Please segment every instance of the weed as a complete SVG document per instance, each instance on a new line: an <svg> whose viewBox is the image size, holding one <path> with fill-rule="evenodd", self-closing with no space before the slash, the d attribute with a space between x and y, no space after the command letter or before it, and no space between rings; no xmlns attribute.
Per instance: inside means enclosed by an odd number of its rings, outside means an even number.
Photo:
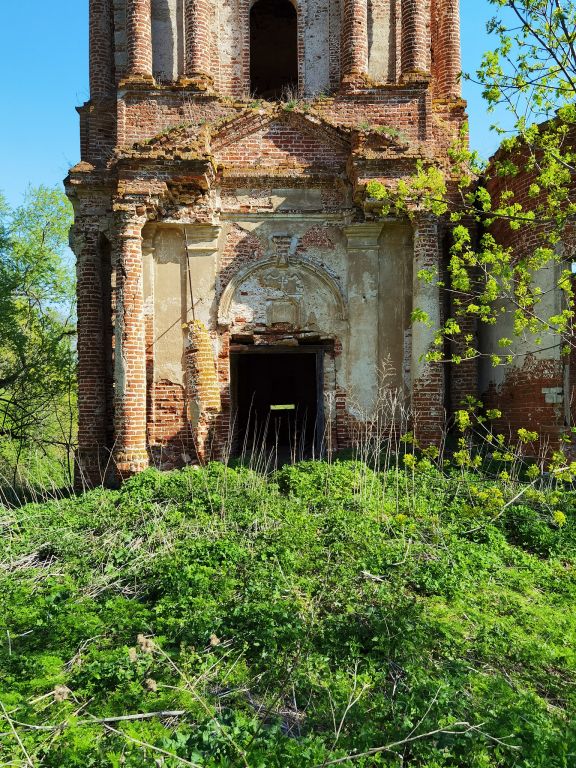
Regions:
<svg viewBox="0 0 576 768"><path fill-rule="evenodd" d="M352 756L357 766L396 766L400 755L416 766L492 768L515 765L561 768L576 745L574 729L576 659L571 650L576 636L576 494L562 483L551 485L494 479L467 464L438 464L438 454L418 450L413 437L406 435L397 454L379 452L373 435L363 446L365 460L306 461L263 472L220 464L165 473L152 469L130 480L119 491L95 490L83 495L2 511L3 544L0 559L0 585L4 600L0 652L0 699L6 724L0 737L1 762L21 762L25 751L34 765L69 767L78 765L255 766L310 768ZM405 418L399 410L395 433Z"/></svg>

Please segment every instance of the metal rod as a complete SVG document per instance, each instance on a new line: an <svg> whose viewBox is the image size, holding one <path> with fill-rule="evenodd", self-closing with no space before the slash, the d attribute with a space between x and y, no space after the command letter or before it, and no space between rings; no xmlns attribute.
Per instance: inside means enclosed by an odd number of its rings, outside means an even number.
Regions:
<svg viewBox="0 0 576 768"><path fill-rule="evenodd" d="M188 233L186 225L184 228L185 240L185 244L187 256L187 269L190 297L191 306L192 318L194 322L196 321L195 312L195 306L192 281L191 270L190 254L188 242ZM188 317L188 311L187 314Z"/></svg>

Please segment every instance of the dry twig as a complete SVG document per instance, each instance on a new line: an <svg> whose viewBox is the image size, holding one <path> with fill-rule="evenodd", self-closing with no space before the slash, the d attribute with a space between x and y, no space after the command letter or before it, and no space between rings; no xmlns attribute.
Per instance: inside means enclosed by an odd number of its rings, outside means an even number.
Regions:
<svg viewBox="0 0 576 768"><path fill-rule="evenodd" d="M487 739L504 747L517 751L519 747L508 743L481 730L483 723L476 725L463 721L454 723L450 728L439 728L426 733L407 737L399 741L391 743L385 746L374 748L366 751L316 765L314 768L326 768L329 766L350 762L365 757L373 756L385 752L391 752L396 754L395 750L398 748L414 742L441 734L450 735L463 735L471 732L475 732L483 736Z"/></svg>

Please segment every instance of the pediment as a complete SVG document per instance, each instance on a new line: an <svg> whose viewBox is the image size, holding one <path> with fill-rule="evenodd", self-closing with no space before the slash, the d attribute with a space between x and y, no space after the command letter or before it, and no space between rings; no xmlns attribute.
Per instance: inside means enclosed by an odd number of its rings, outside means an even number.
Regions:
<svg viewBox="0 0 576 768"><path fill-rule="evenodd" d="M352 160L352 166L367 164L378 166L405 161L418 154L417 147L411 146L402 133L385 126L361 126L349 129L333 124L313 110L291 109L285 104L272 106L247 108L225 119L199 126L191 124L177 126L119 153L117 159L145 165L162 163L177 166L184 162L188 173L213 176L216 169L228 177L277 176L343 175ZM355 176L363 174L357 170Z"/></svg>
<svg viewBox="0 0 576 768"><path fill-rule="evenodd" d="M290 110L281 106L270 110L250 110L214 130L211 137L211 150L216 164L224 170L247 166L280 172L287 169L329 171L334 172L343 171L350 155L351 145L349 132L335 127L315 115Z"/></svg>
<svg viewBox="0 0 576 768"><path fill-rule="evenodd" d="M299 170L309 169L334 172L343 170L350 155L351 147L351 136L349 131L336 127L316 115L290 110L282 105L269 109L247 109L227 120L201 126L187 125L175 127L119 153L119 158L147 163L162 161L177 162L212 163L228 170L240 167L260 168L279 173L288 169Z"/></svg>

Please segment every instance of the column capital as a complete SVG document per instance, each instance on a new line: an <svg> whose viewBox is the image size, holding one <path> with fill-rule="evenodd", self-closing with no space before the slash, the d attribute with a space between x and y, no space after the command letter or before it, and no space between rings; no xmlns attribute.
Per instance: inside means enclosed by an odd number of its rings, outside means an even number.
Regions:
<svg viewBox="0 0 576 768"><path fill-rule="evenodd" d="M418 207L414 207L409 212L409 217L415 229L426 227L435 227L439 228L444 222L443 217L424 208Z"/></svg>
<svg viewBox="0 0 576 768"><path fill-rule="evenodd" d="M220 225L199 224L201 225L186 225L184 228L184 234L187 252L189 256L197 256L211 254L218 250L218 241L221 230Z"/></svg>
<svg viewBox="0 0 576 768"><path fill-rule="evenodd" d="M384 226L382 222L363 222L348 226L343 231L347 239L347 249L350 251L376 249L379 247L379 240L382 234Z"/></svg>
<svg viewBox="0 0 576 768"><path fill-rule="evenodd" d="M155 238L157 233L157 223L153 223L148 227L147 227L145 235L142 235L142 248L143 254L154 254L156 250L155 242Z"/></svg>
<svg viewBox="0 0 576 768"><path fill-rule="evenodd" d="M114 205L114 221L115 237L119 239L142 239L142 229L148 221L146 213L142 212L143 206Z"/></svg>
<svg viewBox="0 0 576 768"><path fill-rule="evenodd" d="M96 242L101 232L101 220L97 217L76 217L74 223L70 229L69 234L69 246L78 259L80 258L87 247L93 249Z"/></svg>

